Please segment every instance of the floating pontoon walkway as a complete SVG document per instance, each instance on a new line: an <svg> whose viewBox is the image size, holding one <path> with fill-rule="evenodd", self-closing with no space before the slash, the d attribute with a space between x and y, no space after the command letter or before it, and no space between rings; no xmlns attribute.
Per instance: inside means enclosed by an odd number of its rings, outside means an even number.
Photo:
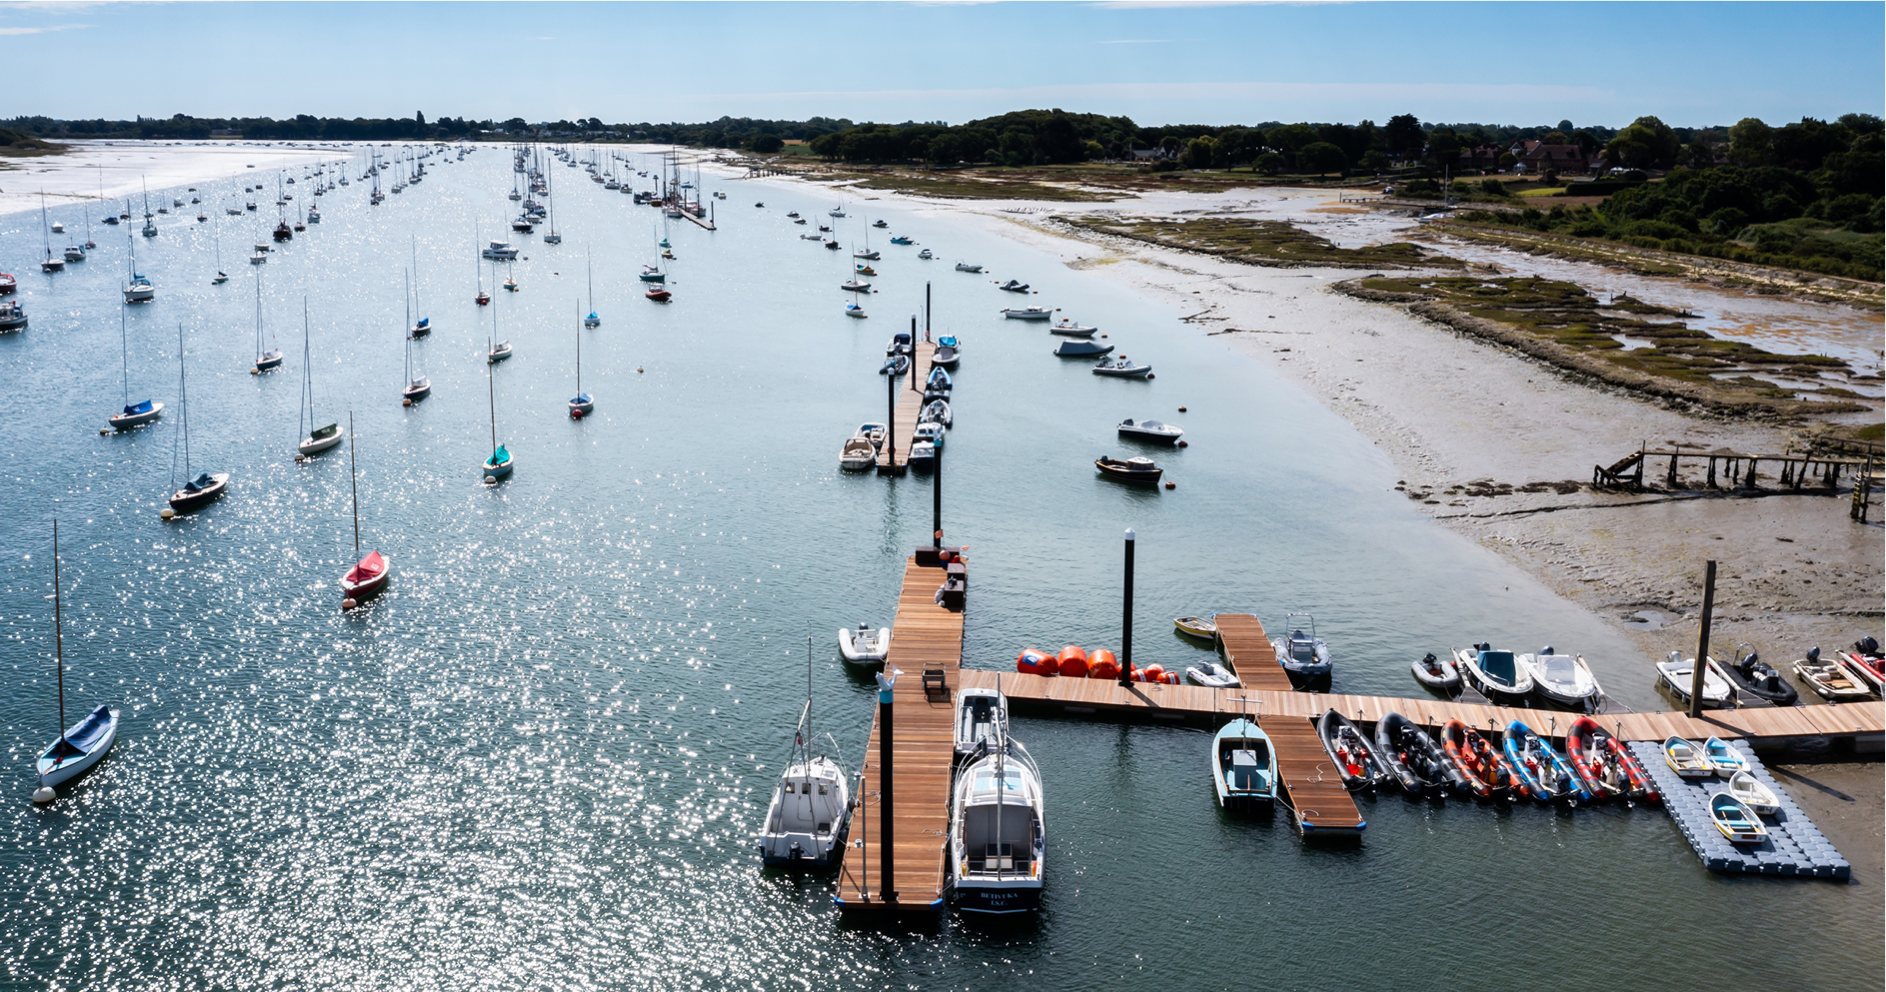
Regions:
<svg viewBox="0 0 1886 992"><path fill-rule="evenodd" d="M1632 751L1656 783L1666 809L1707 868L1714 871L1849 879L1851 868L1762 765L1746 742L1728 742L1748 760L1751 774L1776 794L1780 808L1776 815L1762 817L1769 838L1759 845L1731 844L1714 825L1708 805L1713 794L1727 790L1727 781L1720 778L1682 779L1665 761L1660 743L1645 741L1631 743Z"/></svg>
<svg viewBox="0 0 1886 992"><path fill-rule="evenodd" d="M944 568L918 566L914 557L908 558L884 671L902 670L894 687L892 747L893 875L886 886L878 842L883 833L884 797L879 786L881 729L875 717L864 761L858 796L863 805L853 818L850 841L838 881L835 902L843 909L941 910L945 893L944 841L948 830L948 802L954 756L953 709L962 649L963 615L937 605L935 593L945 580ZM932 677L926 692L926 671L941 677L941 692Z"/></svg>
<svg viewBox="0 0 1886 992"><path fill-rule="evenodd" d="M908 383L916 388L903 388L899 393L896 408L885 447L880 450L876 471L881 475L904 475L908 469L908 458L916 424L924 403L922 387L931 369L931 358L935 347L931 342L918 341L913 344L914 351Z"/></svg>

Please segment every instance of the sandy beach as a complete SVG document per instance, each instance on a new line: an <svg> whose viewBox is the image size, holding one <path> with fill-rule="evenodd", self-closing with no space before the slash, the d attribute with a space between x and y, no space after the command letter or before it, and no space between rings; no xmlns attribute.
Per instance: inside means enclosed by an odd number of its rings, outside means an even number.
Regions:
<svg viewBox="0 0 1886 992"><path fill-rule="evenodd" d="M250 172L263 174L275 169L296 168L349 157L355 145L248 142L88 142L74 144L65 154L35 158L0 159L0 215L39 210L42 191L49 206L77 201L136 197L147 189L153 193L186 190L190 185Z"/></svg>

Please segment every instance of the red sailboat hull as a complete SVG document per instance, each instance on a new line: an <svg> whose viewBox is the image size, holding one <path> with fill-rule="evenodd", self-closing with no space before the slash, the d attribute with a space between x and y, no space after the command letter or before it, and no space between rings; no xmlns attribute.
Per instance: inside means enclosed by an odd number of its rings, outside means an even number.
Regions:
<svg viewBox="0 0 1886 992"><path fill-rule="evenodd" d="M378 551L372 551L345 574L341 580L341 587L346 597L358 601L364 600L381 593L390 578L390 566L386 558Z"/></svg>

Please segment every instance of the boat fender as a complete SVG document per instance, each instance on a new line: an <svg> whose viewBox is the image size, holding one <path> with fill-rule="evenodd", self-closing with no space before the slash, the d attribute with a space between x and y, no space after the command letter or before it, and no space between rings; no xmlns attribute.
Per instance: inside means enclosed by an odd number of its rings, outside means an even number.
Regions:
<svg viewBox="0 0 1886 992"><path fill-rule="evenodd" d="M42 786L32 793L32 801L37 804L51 803L56 797L56 793L54 789L48 786Z"/></svg>

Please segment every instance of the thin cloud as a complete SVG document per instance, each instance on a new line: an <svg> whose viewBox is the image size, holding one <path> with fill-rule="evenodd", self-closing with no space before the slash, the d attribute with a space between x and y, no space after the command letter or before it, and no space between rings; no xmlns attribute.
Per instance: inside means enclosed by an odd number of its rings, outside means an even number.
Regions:
<svg viewBox="0 0 1886 992"><path fill-rule="evenodd" d="M1352 2L1349 0L1099 0L1090 5L1105 9L1137 9L1245 6L1313 6Z"/></svg>
<svg viewBox="0 0 1886 992"><path fill-rule="evenodd" d="M33 35L51 32L82 29L90 25L76 24L39 27L0 27L0 36L14 36Z"/></svg>
<svg viewBox="0 0 1886 992"><path fill-rule="evenodd" d="M740 101L868 99L972 99L1013 101L1090 99L1099 101L1191 100L1296 101L1320 100L1385 101L1400 105L1412 101L1429 101L1442 104L1466 101L1552 104L1613 98L1616 92L1599 87L1552 84L1493 83L1489 84L1327 82L1214 82L1158 83L1115 82L1094 84L1069 84L1014 88L965 88L807 91L789 92L702 94L686 99Z"/></svg>
<svg viewBox="0 0 1886 992"><path fill-rule="evenodd" d="M1104 40L1096 42L1097 44L1110 45L1155 44L1172 43L1173 39L1117 39L1113 40Z"/></svg>

